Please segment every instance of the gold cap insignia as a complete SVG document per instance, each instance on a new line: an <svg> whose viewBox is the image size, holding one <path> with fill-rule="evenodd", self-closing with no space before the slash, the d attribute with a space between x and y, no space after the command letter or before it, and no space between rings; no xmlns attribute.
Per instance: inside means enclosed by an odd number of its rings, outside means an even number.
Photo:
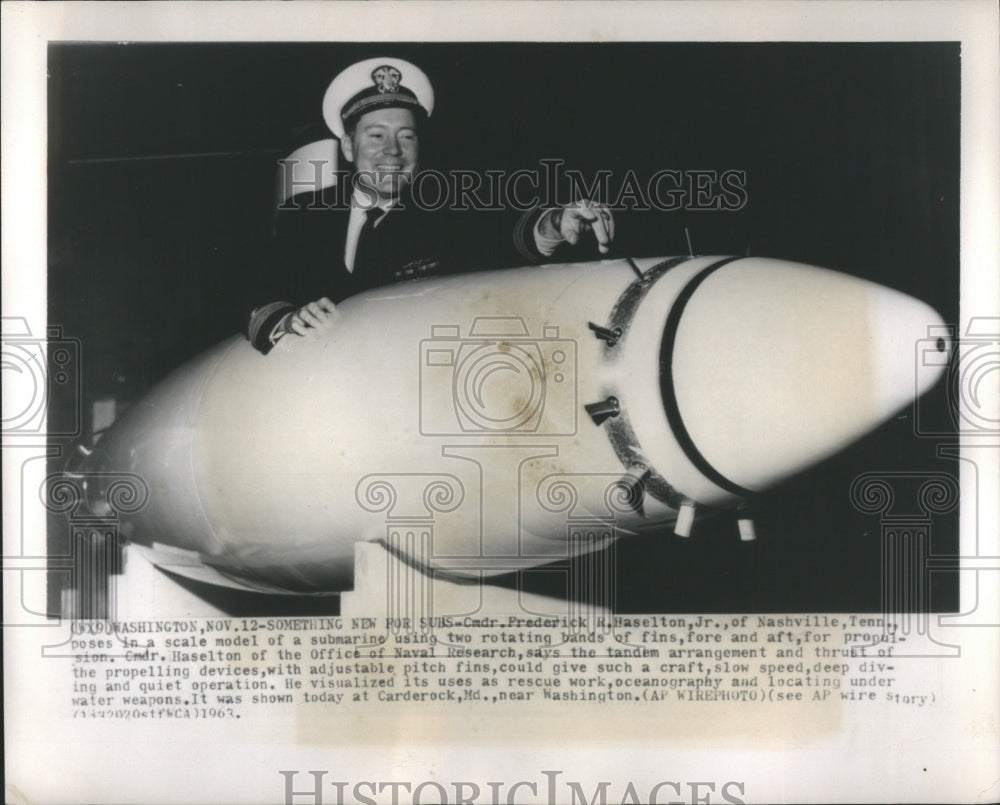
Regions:
<svg viewBox="0 0 1000 805"><path fill-rule="evenodd" d="M374 70L371 75L373 81L379 93L393 93L397 91L402 77L401 72L396 68L390 65L381 65Z"/></svg>

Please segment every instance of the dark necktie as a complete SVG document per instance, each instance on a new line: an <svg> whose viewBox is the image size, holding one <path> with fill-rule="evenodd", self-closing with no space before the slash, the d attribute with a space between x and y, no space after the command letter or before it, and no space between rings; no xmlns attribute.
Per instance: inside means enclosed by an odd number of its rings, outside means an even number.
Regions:
<svg viewBox="0 0 1000 805"><path fill-rule="evenodd" d="M362 283L367 285L374 277L379 268L378 262L377 236L375 232L376 224L385 216L386 211L380 208L367 210L365 222L360 232L355 252L353 274L358 277Z"/></svg>

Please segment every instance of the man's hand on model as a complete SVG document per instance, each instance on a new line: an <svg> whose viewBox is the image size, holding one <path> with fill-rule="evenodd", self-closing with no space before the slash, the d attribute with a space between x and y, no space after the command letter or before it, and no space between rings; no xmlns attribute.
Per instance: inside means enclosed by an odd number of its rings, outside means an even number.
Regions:
<svg viewBox="0 0 1000 805"><path fill-rule="evenodd" d="M554 245L564 241L572 245L577 244L582 236L589 232L593 232L599 251L603 254L608 252L614 237L614 223L612 214L607 205L588 200L571 203L561 208L547 210L539 220L537 232L539 249L544 253L549 250L542 247L550 245L554 249Z"/></svg>
<svg viewBox="0 0 1000 805"><path fill-rule="evenodd" d="M328 298L324 297L316 301L308 304L291 314L283 323L283 330L304 337L314 337L332 331L336 326L340 318L340 313Z"/></svg>

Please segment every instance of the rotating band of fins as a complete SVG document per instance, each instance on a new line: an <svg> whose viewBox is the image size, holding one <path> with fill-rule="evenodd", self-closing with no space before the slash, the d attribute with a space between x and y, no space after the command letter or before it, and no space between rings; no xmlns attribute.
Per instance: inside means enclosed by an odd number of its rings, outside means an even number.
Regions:
<svg viewBox="0 0 1000 805"><path fill-rule="evenodd" d="M726 491L743 497L752 496L753 492L728 479L712 465L698 449L684 424L675 392L673 374L673 355L678 328L687 303L704 280L720 268L742 258L730 257L711 264L692 278L679 294L668 315L661 345L661 393L668 420L675 437L688 458L707 479Z"/></svg>
<svg viewBox="0 0 1000 805"><path fill-rule="evenodd" d="M614 346L606 342L604 346L605 355L617 358L620 354L619 346L625 337L640 304L655 283L669 273L671 269L690 260L689 256L670 257L648 269L643 276L630 284L616 302L608 318L610 328L622 331ZM607 433L612 446L626 472L636 461L635 446L639 441L631 425L627 410L623 406L617 415L606 420ZM643 477L643 490L657 500L673 508L679 508L684 498L657 469L650 464L648 458L643 457L643 462L647 469Z"/></svg>

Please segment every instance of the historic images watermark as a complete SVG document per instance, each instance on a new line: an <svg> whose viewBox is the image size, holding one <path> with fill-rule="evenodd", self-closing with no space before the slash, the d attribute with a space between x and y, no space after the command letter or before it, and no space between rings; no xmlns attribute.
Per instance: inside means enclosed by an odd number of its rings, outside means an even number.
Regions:
<svg viewBox="0 0 1000 805"><path fill-rule="evenodd" d="M745 169L658 169L646 175L633 169L617 173L607 169L585 173L579 169L567 168L563 159L545 158L539 161L538 167L513 170L422 169L414 173L330 170L327 160L280 160L279 181L284 200L278 209L290 209L302 206L294 195L309 191L314 193L306 208L319 209L344 205L351 201L366 209L375 208L378 200L372 188L386 181L395 184L393 195L399 205L412 204L426 211L490 211L513 210L523 212L538 207L548 208L559 207L580 199L600 201L614 211L739 211L748 203L748 178ZM408 199L399 195L404 185L409 185Z"/></svg>
<svg viewBox="0 0 1000 805"><path fill-rule="evenodd" d="M328 770L281 770L285 805L308 803L315 805L375 805L388 802L392 805L417 805L431 803L438 805L554 805L565 802L575 805L613 805L670 803L671 805L724 803L743 805L746 787L743 781L659 781L652 784L618 783L607 781L586 784L567 778L562 770L540 770L538 779L508 781L381 781L367 780L353 782L327 779Z"/></svg>

